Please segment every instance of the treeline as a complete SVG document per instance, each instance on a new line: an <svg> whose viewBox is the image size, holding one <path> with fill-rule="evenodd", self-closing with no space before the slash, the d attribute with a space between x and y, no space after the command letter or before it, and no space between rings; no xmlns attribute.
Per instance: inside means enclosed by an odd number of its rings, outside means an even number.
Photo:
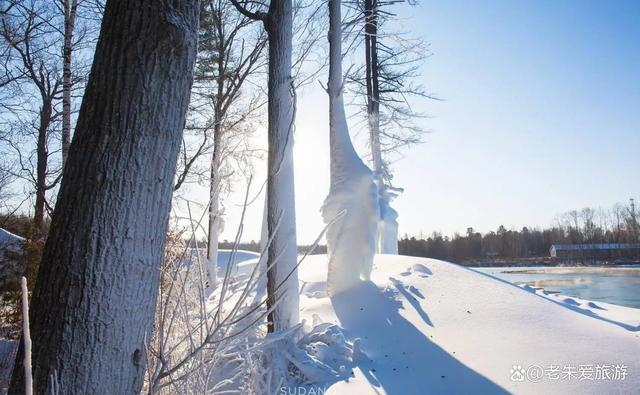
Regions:
<svg viewBox="0 0 640 395"><path fill-rule="evenodd" d="M617 204L608 210L588 208L573 210L557 216L555 225L544 229L525 227L519 230L506 228L501 225L497 230L482 234L471 228L467 228L466 234L455 233L452 237L444 236L439 232L434 232L429 236L410 237L406 235L399 240L399 254L413 256L427 257L458 262L503 259L519 259L548 257L551 244L602 243L640 243L640 226L638 222L638 214L633 198L627 204Z"/></svg>

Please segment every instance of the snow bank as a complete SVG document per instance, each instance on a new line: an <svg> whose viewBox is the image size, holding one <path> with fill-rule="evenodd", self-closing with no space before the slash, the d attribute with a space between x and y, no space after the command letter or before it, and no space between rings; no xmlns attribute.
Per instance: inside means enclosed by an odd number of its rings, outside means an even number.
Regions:
<svg viewBox="0 0 640 395"><path fill-rule="evenodd" d="M224 276L227 267L229 263L232 263L232 276L244 276L249 274L253 267L254 261L260 258L260 254L250 251L240 250L236 251L232 262L230 261L232 250L218 250L217 257L217 276L220 277ZM200 259L203 264L206 260L206 249L198 249L192 248L190 251L191 256L183 262L186 268Z"/></svg>
<svg viewBox="0 0 640 395"><path fill-rule="evenodd" d="M0 286L7 282L17 280L24 272L26 263L23 258L23 252L25 241L25 239L4 229L0 228Z"/></svg>
<svg viewBox="0 0 640 395"><path fill-rule="evenodd" d="M614 309L609 305L579 300L563 303L548 295L542 295L450 263L436 260L401 256L379 255L375 257L371 281L330 299L326 291L326 256L310 256L300 269L302 317L310 321L315 314L325 322L339 324L350 341L360 339L359 346L365 356L353 365L353 377L328 386L327 394L508 393L634 393L640 386L640 359L636 356L640 350L640 328L633 325L633 314L637 314L636 309ZM615 319L589 313L598 307L613 311L620 315ZM615 365L626 376L615 376ZM606 370L609 378L598 377ZM535 376L539 368L543 377Z"/></svg>
<svg viewBox="0 0 640 395"><path fill-rule="evenodd" d="M260 254L250 251L241 250L237 250L234 257L234 261L236 265L240 264L247 261L258 259L260 258ZM224 270L229 262L232 252L231 250L220 249L217 255L219 270Z"/></svg>
<svg viewBox="0 0 640 395"><path fill-rule="evenodd" d="M614 304L597 301L592 301L575 297L571 297L556 293L552 293L548 292L543 289L536 289L532 288L535 293L550 300L563 305L568 308L587 315L618 325L631 331L640 331L640 309L633 308Z"/></svg>
<svg viewBox="0 0 640 395"><path fill-rule="evenodd" d="M6 230L2 228L0 228L0 245L4 245L6 243L12 243L17 241L20 242L24 242L25 239Z"/></svg>

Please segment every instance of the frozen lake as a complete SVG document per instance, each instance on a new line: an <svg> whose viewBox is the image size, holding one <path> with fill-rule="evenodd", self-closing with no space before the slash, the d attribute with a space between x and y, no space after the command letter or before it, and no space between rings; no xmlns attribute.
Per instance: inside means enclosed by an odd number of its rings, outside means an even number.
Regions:
<svg viewBox="0 0 640 395"><path fill-rule="evenodd" d="M477 267L473 269L507 281L516 284L525 284L535 287L544 288L545 290L579 298L616 304L640 309L640 267L634 267L499 267Z"/></svg>

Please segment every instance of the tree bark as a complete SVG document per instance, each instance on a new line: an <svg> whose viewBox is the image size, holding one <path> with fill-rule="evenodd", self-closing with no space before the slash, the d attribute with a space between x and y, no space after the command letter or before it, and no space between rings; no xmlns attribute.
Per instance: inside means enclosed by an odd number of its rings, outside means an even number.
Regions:
<svg viewBox="0 0 640 395"><path fill-rule="evenodd" d="M145 341L151 338L151 328L159 282L159 269L167 228L174 172L188 103L196 50L198 5L196 0L175 2L152 0L132 0L127 2L111 1L107 2L91 74L79 115L75 137L71 145L62 183L32 300L31 313L35 393L50 393L50 376L56 374L63 392L78 394L131 394L140 392L145 368ZM20 347L16 360L10 390L12 395L23 391L22 352Z"/></svg>
<svg viewBox="0 0 640 395"><path fill-rule="evenodd" d="M36 183L35 188L36 195L35 197L34 218L33 223L36 237L41 237L43 234L45 208L46 201L47 179L48 156L47 143L47 137L51 121L52 113L52 103L49 95L44 95L40 112L38 131L38 136L36 148L36 170L35 179Z"/></svg>
<svg viewBox="0 0 640 395"><path fill-rule="evenodd" d="M371 153L374 170L379 181L382 177L382 162L380 140L379 97L379 78L377 51L377 35L378 31L377 8L377 0L365 0L365 41L366 63L367 108L369 121Z"/></svg>
<svg viewBox="0 0 640 395"><path fill-rule="evenodd" d="M268 332L285 330L299 322L299 299L298 290L296 225L293 158L293 127L294 119L293 82L291 74L292 62L292 0L272 0L264 22L268 37L269 48L268 95L268 174L267 197L267 229L269 237L273 238L269 247L267 264L271 267L267 274L268 308L275 308L269 315ZM277 299L282 299L274 306Z"/></svg>

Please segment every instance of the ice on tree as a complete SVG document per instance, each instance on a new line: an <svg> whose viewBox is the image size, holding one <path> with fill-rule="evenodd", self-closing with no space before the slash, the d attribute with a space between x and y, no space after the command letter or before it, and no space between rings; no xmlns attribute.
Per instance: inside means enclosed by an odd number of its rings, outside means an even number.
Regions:
<svg viewBox="0 0 640 395"><path fill-rule="evenodd" d="M372 171L365 165L354 149L350 137L344 108L341 57L341 18L340 1L331 0L329 4L330 12L330 29L329 33L330 51L330 66L328 88L330 107L330 190L321 210L325 223L330 223L327 232L328 273L327 286L329 294L334 295L352 288L361 281L369 279L376 246L376 237L379 213L377 190Z"/></svg>

